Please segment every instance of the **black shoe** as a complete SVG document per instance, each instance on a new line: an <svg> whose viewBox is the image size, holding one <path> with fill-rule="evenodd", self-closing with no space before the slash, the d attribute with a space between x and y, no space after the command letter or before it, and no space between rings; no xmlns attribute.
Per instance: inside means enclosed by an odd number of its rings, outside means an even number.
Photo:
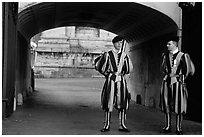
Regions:
<svg viewBox="0 0 204 137"><path fill-rule="evenodd" d="M119 131L124 132L130 132L130 130L126 128L121 128L123 129L119 129Z"/></svg>
<svg viewBox="0 0 204 137"><path fill-rule="evenodd" d="M176 130L175 134L176 133L178 135L183 135L183 131L181 130Z"/></svg>
<svg viewBox="0 0 204 137"><path fill-rule="evenodd" d="M101 132L106 132L110 130L110 126L109 128L105 128L101 129Z"/></svg>
<svg viewBox="0 0 204 137"><path fill-rule="evenodd" d="M159 132L162 133L170 133L171 132L171 128L169 128L167 129L166 127L164 128Z"/></svg>

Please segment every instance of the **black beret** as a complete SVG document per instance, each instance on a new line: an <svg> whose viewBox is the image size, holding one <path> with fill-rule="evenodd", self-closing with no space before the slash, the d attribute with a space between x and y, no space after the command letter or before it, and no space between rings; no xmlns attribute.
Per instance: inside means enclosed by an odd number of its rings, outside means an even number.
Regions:
<svg viewBox="0 0 204 137"><path fill-rule="evenodd" d="M112 43L115 43L119 41L122 41L124 39L120 36L117 36L112 39Z"/></svg>
<svg viewBox="0 0 204 137"><path fill-rule="evenodd" d="M169 41L173 41L178 42L179 41L179 37L178 36L174 36L170 38Z"/></svg>

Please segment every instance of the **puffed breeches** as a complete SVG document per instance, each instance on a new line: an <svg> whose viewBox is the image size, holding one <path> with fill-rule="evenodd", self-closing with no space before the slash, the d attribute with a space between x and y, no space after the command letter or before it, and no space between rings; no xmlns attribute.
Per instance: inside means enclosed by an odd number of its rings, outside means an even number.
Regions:
<svg viewBox="0 0 204 137"><path fill-rule="evenodd" d="M103 110L111 112L113 109L114 106L117 110L123 110L121 109L127 110L129 107L129 99L130 101L129 93L128 93L126 81L123 79L119 82L114 82L113 80L109 79L107 79L104 84L101 96L101 102L102 108Z"/></svg>
<svg viewBox="0 0 204 137"><path fill-rule="evenodd" d="M184 85L180 82L173 83L172 85L169 84L164 80L162 83L160 97L160 107L162 111L166 113L173 112L177 114L185 114L187 109L187 101L188 95L187 90L185 85Z"/></svg>

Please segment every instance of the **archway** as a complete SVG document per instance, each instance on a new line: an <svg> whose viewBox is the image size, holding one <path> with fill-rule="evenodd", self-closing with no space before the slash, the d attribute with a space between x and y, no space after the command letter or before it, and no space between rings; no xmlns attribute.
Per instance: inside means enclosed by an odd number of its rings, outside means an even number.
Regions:
<svg viewBox="0 0 204 137"><path fill-rule="evenodd" d="M129 47L130 55L133 61L134 71L131 77L131 89L133 93L133 99L136 100L136 95L141 95L141 103L144 105L149 106L149 98L155 97L155 106L158 106L159 100L159 91L161 80L161 74L159 70L160 64L160 56L163 51L166 38L177 33L178 26L171 18L159 11L144 5L137 3L130 2L116 3L115 2L109 3L102 2L96 3L92 2L84 3L82 2L78 3L68 2L66 3L37 3L22 10L19 14L19 22L18 26L19 34L19 39L18 46L19 50L18 55L18 66L17 70L19 75L17 78L18 87L17 88L17 92L25 91L22 96L26 96L26 91L23 89L28 89L30 83L28 82L30 77L29 58L28 54L29 52L29 41L31 37L38 33L52 28L64 26L82 26L93 27L106 30L122 36L129 42ZM21 60L27 58L26 62L22 62ZM25 68L22 71L21 67Z"/></svg>

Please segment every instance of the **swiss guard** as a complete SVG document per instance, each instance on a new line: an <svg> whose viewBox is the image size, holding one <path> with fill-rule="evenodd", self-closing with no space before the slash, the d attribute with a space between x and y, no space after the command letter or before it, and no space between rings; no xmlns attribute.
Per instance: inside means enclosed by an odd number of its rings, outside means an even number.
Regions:
<svg viewBox="0 0 204 137"><path fill-rule="evenodd" d="M160 99L160 104L161 110L165 113L166 125L161 131L161 133L170 133L171 131L171 114L172 112L176 114L176 134L180 135L184 133L183 132L181 128L182 120L182 115L186 113L188 93L186 87L185 80L188 76L189 75L193 75L195 71L195 68L190 58L189 54L179 51L178 46L179 37L175 36L176 37L173 37L168 41L167 46L168 52L163 54L162 57L162 63L161 65L164 76L161 88Z"/></svg>
<svg viewBox="0 0 204 137"><path fill-rule="evenodd" d="M126 114L127 109L128 111L130 98L130 93L127 88L126 78L125 75L130 73L133 69L133 66L129 56L124 52L125 48L126 42L122 37L118 36L117 36L112 39L112 44L113 42L114 49L111 50L107 52L104 52L102 55L95 59L95 69L105 76L106 79L102 90L101 97L101 104L102 108L105 112L105 124L101 132L105 132L110 130L110 125L111 113L113 109L114 108L118 110L119 118L119 131L125 132L129 132L129 129L125 126Z"/></svg>

